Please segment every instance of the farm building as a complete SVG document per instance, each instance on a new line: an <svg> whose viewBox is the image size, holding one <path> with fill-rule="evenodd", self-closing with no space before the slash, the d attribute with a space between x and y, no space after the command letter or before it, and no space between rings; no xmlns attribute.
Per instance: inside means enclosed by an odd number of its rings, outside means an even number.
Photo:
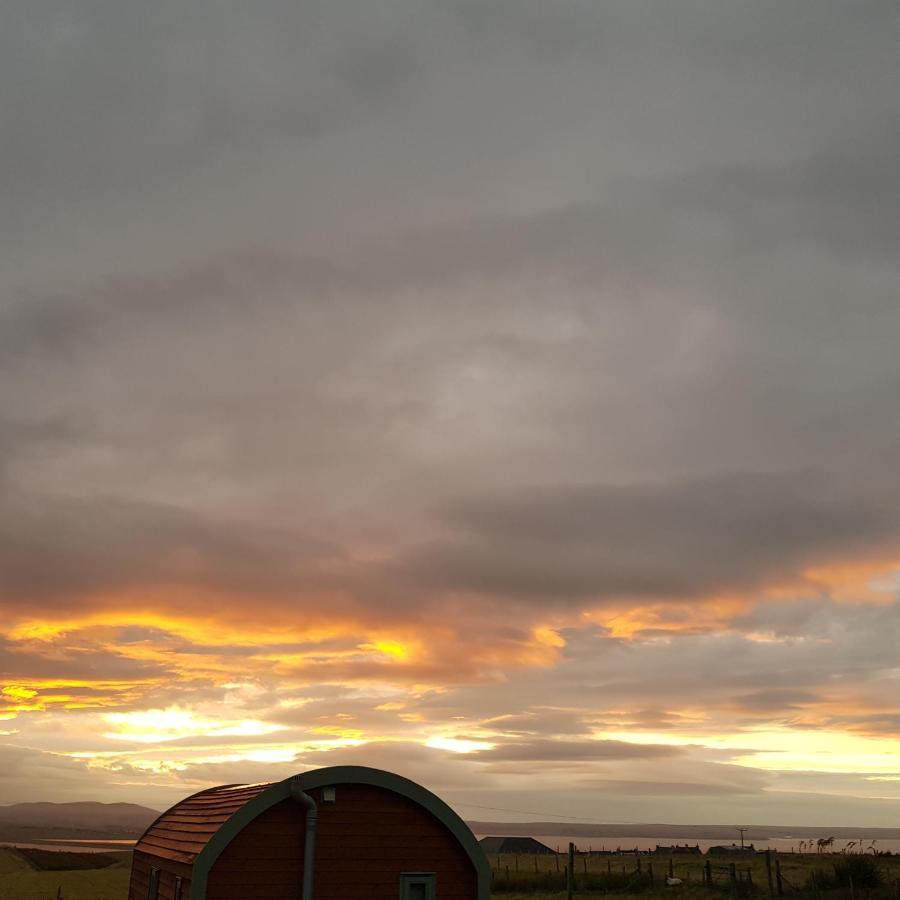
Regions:
<svg viewBox="0 0 900 900"><path fill-rule="evenodd" d="M128 900L398 900L490 900L490 871L484 854L468 827L444 802L424 788L400 776L367 767L333 767L309 771L280 782L251 785L228 785L203 791L176 804L150 826L135 846Z"/></svg>
<svg viewBox="0 0 900 900"><path fill-rule="evenodd" d="M666 856L683 855L701 856L702 852L699 845L676 845L667 846L663 845L657 845L654 851L654 855Z"/></svg>
<svg viewBox="0 0 900 900"><path fill-rule="evenodd" d="M525 837L513 836L509 837L497 836L486 836L479 841L482 849L485 853L496 854L555 854L554 850L531 837Z"/></svg>
<svg viewBox="0 0 900 900"><path fill-rule="evenodd" d="M739 846L733 843L730 845L719 845L709 847L707 853L712 856L753 855L757 852L753 844L745 846Z"/></svg>

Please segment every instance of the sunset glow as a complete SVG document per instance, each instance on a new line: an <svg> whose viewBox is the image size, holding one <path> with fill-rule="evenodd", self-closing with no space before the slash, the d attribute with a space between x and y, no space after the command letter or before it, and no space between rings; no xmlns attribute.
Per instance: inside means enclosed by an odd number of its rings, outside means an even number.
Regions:
<svg viewBox="0 0 900 900"><path fill-rule="evenodd" d="M0 95L9 111L0 185L0 802L94 800L163 806L206 786L275 780L318 766L354 764L388 768L435 790L467 818L875 825L900 823L900 132L895 97L900 78L897 4L743 3L552 2L310 3L226 4L197 13L186 4L11 3L0 28Z"/></svg>

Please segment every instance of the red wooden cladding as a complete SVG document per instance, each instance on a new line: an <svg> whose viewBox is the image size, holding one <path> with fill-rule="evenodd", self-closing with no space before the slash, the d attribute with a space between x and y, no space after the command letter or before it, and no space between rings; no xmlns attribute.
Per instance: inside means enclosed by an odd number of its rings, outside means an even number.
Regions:
<svg viewBox="0 0 900 900"><path fill-rule="evenodd" d="M409 799L382 788L349 784L336 786L336 803L321 803L320 791L312 791L320 810L316 845L314 895L317 900L397 900L401 872L435 872L440 900L473 900L476 896L476 871L454 836L431 813ZM302 852L304 836L303 810L291 800L283 801L252 821L228 846L211 869L207 893L210 900L297 900L302 874Z"/></svg>
<svg viewBox="0 0 900 900"><path fill-rule="evenodd" d="M321 788L308 791L318 804L314 900L398 900L401 872L432 872L437 876L437 900L474 900L477 896L477 871L462 844L436 816L416 802L385 787L352 783L335 785L336 803L323 803ZM298 900L302 881L306 810L292 799L285 799L266 809L236 834L213 864L207 880L206 900ZM190 900L190 881L196 856L231 815L271 785L220 787L191 797L174 807L151 826L136 846L129 900L147 900L151 868L160 868L159 900L175 900L175 876L183 877L182 900Z"/></svg>
<svg viewBox="0 0 900 900"><path fill-rule="evenodd" d="M131 879L129 891L129 900L147 900L149 888L151 868L160 868L158 900L178 900L175 896L175 880L177 876L182 876L182 890L180 900L190 900L191 866L164 861L136 850L133 858Z"/></svg>

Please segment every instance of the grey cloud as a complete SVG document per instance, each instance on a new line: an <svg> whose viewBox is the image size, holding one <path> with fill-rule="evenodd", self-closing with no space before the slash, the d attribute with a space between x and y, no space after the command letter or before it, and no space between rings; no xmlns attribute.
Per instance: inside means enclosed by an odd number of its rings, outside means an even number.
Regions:
<svg viewBox="0 0 900 900"><path fill-rule="evenodd" d="M474 760L519 762L528 761L586 761L661 758L678 756L683 752L680 748L669 745L639 744L612 740L579 740L534 739L526 741L503 741L490 749L473 751L470 755Z"/></svg>
<svg viewBox="0 0 900 900"><path fill-rule="evenodd" d="M415 54L397 30L386 29L375 16L347 18L309 4L269 3L268 15L250 14L240 3L202 4L189 12L175 4L128 10L112 2L5 11L2 44L4 106L11 114L3 174L4 193L22 217L34 207L36 190L46 204L53 189L85 198L93 191L151 189L180 172L196 170L212 157L249 151L276 140L311 140L366 115L415 72Z"/></svg>
<svg viewBox="0 0 900 900"><path fill-rule="evenodd" d="M841 607L803 573L811 564L885 559L897 553L898 344L897 5L879 0L847 5L766 0L726 10L713 0L667 4L450 0L446 4L206 3L192 4L24 4L0 12L0 102L8 112L2 160L0 319L0 602L6 615L71 610L138 584L156 585L159 605L175 603L165 585L197 586L221 596L244 590L256 615L314 621L327 612L361 624L446 626L433 663L407 667L406 678L442 681L445 694L410 697L409 710L473 733L478 726L525 737L551 728L565 742L595 728L690 729L678 710L701 701L722 728L750 727L762 717L807 728L805 704L834 691L838 678L860 690L868 706L837 727L890 734L898 632L897 605ZM319 664L286 667L261 701L271 713L279 692L334 677L346 685L316 685L310 715L340 707L347 687L385 676L376 663ZM814 598L760 604L715 631L692 625L691 597L720 589L752 592L785 581ZM673 601L628 643L585 626L576 615L623 595ZM506 668L540 625L555 624L567 641L554 666ZM0 646L9 671L75 671L99 666L92 647L46 663ZM245 651L132 632L126 640L158 639L175 661L210 651L240 669ZM424 778L454 757L409 751L411 770ZM182 698L218 701L217 686L205 678L177 686ZM347 701L347 713L398 736L410 732ZM397 746L372 749L387 766L408 752ZM828 807L820 797L796 807L813 817ZM534 781L542 760L514 761ZM746 797L735 816L768 808ZM582 774L602 762L559 761ZM455 759L455 771L470 775L476 762ZM121 678L139 669L112 657Z"/></svg>
<svg viewBox="0 0 900 900"><path fill-rule="evenodd" d="M750 711L770 714L779 711L796 709L822 702L822 697L810 691L794 690L789 688L781 689L774 688L769 690L757 691L735 697L736 704L742 709Z"/></svg>
<svg viewBox="0 0 900 900"><path fill-rule="evenodd" d="M494 729L504 734L538 735L544 733L550 733L558 735L583 735L589 732L594 723L591 715L583 710L543 708L525 710L521 712L509 712L483 720L480 724L482 728Z"/></svg>
<svg viewBox="0 0 900 900"><path fill-rule="evenodd" d="M311 766L344 765L366 765L391 771L418 782L434 790L465 787L471 784L477 770L468 756L424 747L419 743L400 741L373 741L362 746L325 749L304 754L300 759L304 763ZM487 785L490 781L486 779L483 783Z"/></svg>
<svg viewBox="0 0 900 900"><path fill-rule="evenodd" d="M33 644L12 641L0 635L0 679L6 682L14 682L18 680L69 679L80 681L93 679L104 680L138 681L165 676L169 670L165 665L152 661L131 659L104 648L93 646L73 646L62 641L58 644L37 642ZM103 690L95 690L88 686L78 688L80 695L101 697L106 694Z"/></svg>
<svg viewBox="0 0 900 900"><path fill-rule="evenodd" d="M871 692L875 694L873 700L876 704L879 700L889 708L883 710L854 715L849 714L826 715L825 720L829 726L843 730L849 730L857 733L875 737L882 736L900 737L900 710L897 703L889 696L881 693L876 689ZM890 690L890 685L887 683L882 686L885 691Z"/></svg>
<svg viewBox="0 0 900 900"><path fill-rule="evenodd" d="M412 564L425 583L447 588L538 599L627 595L687 596L721 589L762 587L767 579L801 579L804 568L833 554L869 553L897 541L891 513L882 496L861 497L843 496L829 485L801 473L771 476L738 473L677 483L618 486L581 485L523 488L456 503L447 512L447 521L459 535L423 548Z"/></svg>
<svg viewBox="0 0 900 900"><path fill-rule="evenodd" d="M240 587L264 587L277 591L288 571L332 558L327 546L316 540L303 541L294 535L258 532L251 540L242 528L209 523L190 512L176 507L128 501L111 497L69 499L9 491L4 492L0 532L0 565L3 571L0 594L7 603L21 603L26 597L51 603L113 588L146 584L149 580Z"/></svg>
<svg viewBox="0 0 900 900"><path fill-rule="evenodd" d="M649 781L650 782L607 779L591 779L590 786L615 794L661 797L672 796L681 797L712 796L727 796L737 794L755 793L760 789L756 786L751 787L745 784L723 781L718 783Z"/></svg>
<svg viewBox="0 0 900 900"><path fill-rule="evenodd" d="M60 802L85 799L90 796L85 790L102 790L104 779L92 773L84 761L70 759L56 754L43 752L37 748L0 743L0 785L5 803L44 801Z"/></svg>

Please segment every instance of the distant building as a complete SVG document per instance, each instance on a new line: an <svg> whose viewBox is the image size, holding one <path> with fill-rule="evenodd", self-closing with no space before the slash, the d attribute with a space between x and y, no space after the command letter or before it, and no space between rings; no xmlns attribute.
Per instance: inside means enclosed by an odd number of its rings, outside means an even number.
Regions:
<svg viewBox="0 0 900 900"><path fill-rule="evenodd" d="M754 855L757 851L752 843L743 847L735 844L712 846L707 851L708 855L715 856L748 855Z"/></svg>
<svg viewBox="0 0 900 900"><path fill-rule="evenodd" d="M672 846L657 845L654 851L654 855L667 856L672 856L677 855L682 856L686 855L695 856L701 856L702 852L698 845L693 846L685 844L686 845L670 845Z"/></svg>
<svg viewBox="0 0 900 900"><path fill-rule="evenodd" d="M486 836L479 841L481 848L485 853L494 854L556 854L554 850L531 837L503 836Z"/></svg>

